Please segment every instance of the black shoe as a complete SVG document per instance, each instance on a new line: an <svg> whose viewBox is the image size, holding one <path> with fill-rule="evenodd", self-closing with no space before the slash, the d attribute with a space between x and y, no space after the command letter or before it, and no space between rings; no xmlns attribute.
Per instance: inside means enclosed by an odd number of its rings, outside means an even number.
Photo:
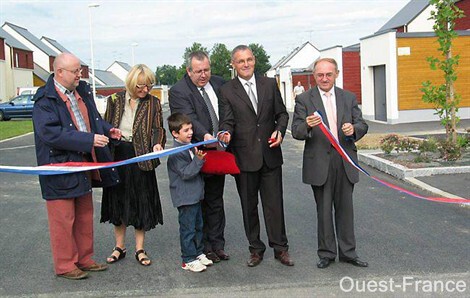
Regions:
<svg viewBox="0 0 470 298"><path fill-rule="evenodd" d="M334 262L334 259L324 258L320 258L320 259L317 264L317 267L321 269L327 268L330 264L330 263Z"/></svg>
<svg viewBox="0 0 470 298"><path fill-rule="evenodd" d="M364 261L362 261L358 258L354 258L356 259L340 259L341 262L343 262L351 264L358 267L368 267L368 263Z"/></svg>
<svg viewBox="0 0 470 298"><path fill-rule="evenodd" d="M211 251L205 253L206 257L210 260L214 262L212 263L216 263L220 262L220 260L219 256L215 253Z"/></svg>
<svg viewBox="0 0 470 298"><path fill-rule="evenodd" d="M221 261L222 260L229 260L230 258L230 256L222 249L218 250L216 250L215 253Z"/></svg>

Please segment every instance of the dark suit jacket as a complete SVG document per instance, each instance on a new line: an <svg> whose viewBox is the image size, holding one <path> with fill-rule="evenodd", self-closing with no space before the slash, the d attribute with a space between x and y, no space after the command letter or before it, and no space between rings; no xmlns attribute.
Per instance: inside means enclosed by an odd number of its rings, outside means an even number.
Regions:
<svg viewBox="0 0 470 298"><path fill-rule="evenodd" d="M251 102L244 88L237 77L224 85L220 90L219 106L221 122L219 124L221 130L228 130L231 134L231 140L229 148L235 155L237 163L241 171L253 172L261 169L264 161L268 167L273 168L280 166L283 162L282 152L280 147L270 148L267 142L274 130L279 130L284 138L288 123L288 115L275 79L256 76L256 83L258 102L258 112L256 115Z"/></svg>
<svg viewBox="0 0 470 298"><path fill-rule="evenodd" d="M198 88L196 87L187 74L172 87L169 92L169 104L171 113L179 112L187 115L191 118L194 132L193 139L195 142L204 141L204 135L208 133L213 134L211 121L208 109L202 96ZM219 89L225 82L223 78L216 76L211 76L210 83L218 98L221 98L218 93ZM219 109L215 105L214 109ZM219 119L220 117L220 108L219 110Z"/></svg>
<svg viewBox="0 0 470 298"><path fill-rule="evenodd" d="M292 134L295 139L301 140L305 140L305 144L303 158L303 183L320 186L326 182L328 171L331 151L335 150L331 145L327 138L323 134L318 126L310 129L306 123L306 116L313 114L316 110L320 112L325 123L329 126L320 93L316 86L308 91L301 94L297 97L292 124ZM334 91L336 97L337 117L338 137L340 143L352 159L357 162L357 149L354 142L362 138L367 132L368 126L363 119L355 95L348 91L335 87ZM352 183L358 182L359 178L358 171L345 161L343 159L343 165L349 181ZM354 127L355 133L352 137L347 138L342 132L341 127L344 123L352 123Z"/></svg>

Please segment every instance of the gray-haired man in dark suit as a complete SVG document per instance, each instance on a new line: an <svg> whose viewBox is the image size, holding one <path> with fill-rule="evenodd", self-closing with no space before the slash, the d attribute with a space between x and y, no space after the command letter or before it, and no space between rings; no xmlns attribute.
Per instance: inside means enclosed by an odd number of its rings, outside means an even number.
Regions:
<svg viewBox="0 0 470 298"><path fill-rule="evenodd" d="M314 67L314 76L317 86L301 94L297 97L292 125L292 134L295 139L305 140L303 159L303 182L312 186L317 207L318 229L318 255L320 259L317 264L317 268L327 268L339 254L339 260L361 267L368 267L367 263L360 260L356 253L356 245L354 231L353 202L352 197L354 185L359 179L358 171L338 154L318 126L321 121L320 116L314 114L317 110L322 115L323 120L352 159L357 162L357 150L355 143L367 133L368 126L363 119L355 95L350 92L334 86L339 71L335 59L323 58L316 61ZM336 238L338 243L339 253L337 253ZM332 210L334 206L334 226Z"/></svg>
<svg viewBox="0 0 470 298"><path fill-rule="evenodd" d="M200 51L196 51L189 54L186 64L186 73L183 78L176 83L169 91L169 101L170 109L172 114L178 112L188 115L191 119L194 133L193 138L193 142L198 142L213 139L218 131L219 111L219 89L225 82L223 78L211 75L211 69L209 57L205 52ZM228 260L229 256L225 251L225 240L224 236L225 222L223 195L225 180L225 175L204 175L205 188L204 190L205 194L202 202L202 206L204 225L204 251L207 257L214 262L218 262L221 260ZM216 148L206 148L203 150L216 150Z"/></svg>

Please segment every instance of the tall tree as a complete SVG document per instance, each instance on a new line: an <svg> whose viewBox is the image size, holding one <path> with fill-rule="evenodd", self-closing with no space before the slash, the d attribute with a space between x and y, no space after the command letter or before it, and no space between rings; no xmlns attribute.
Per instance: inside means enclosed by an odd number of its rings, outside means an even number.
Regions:
<svg viewBox="0 0 470 298"><path fill-rule="evenodd" d="M255 73L259 75L263 75L264 76L267 71L271 68L271 64L269 63L269 59L270 57L266 52L263 46L258 44L253 43L248 45L248 46L252 51L256 59L255 69Z"/></svg>
<svg viewBox="0 0 470 298"><path fill-rule="evenodd" d="M178 69L177 74L177 78L178 80L182 78L186 72L186 61L190 53L196 51L203 51L207 53L208 53L208 49L207 48L202 46L203 45L197 42L193 42L192 46L190 47L186 47L183 56L183 62L180 68Z"/></svg>
<svg viewBox="0 0 470 298"><path fill-rule="evenodd" d="M464 16L463 12L459 8L455 6L455 0L431 0L429 4L434 6L436 10L431 11L431 16L429 19L434 20L433 30L436 34L439 45L438 49L441 53L442 58L428 57L427 59L432 70L440 69L443 73L445 82L440 85L435 85L429 81L424 82L421 90L423 93L423 101L435 104L436 113L440 118L442 123L446 130L447 141L457 144L457 134L456 127L459 119L456 114L458 110L459 97L456 93L454 87L454 83L457 79L457 75L455 70L460 58L459 55L452 56L452 40L458 35L454 30L455 24L455 20Z"/></svg>
<svg viewBox="0 0 470 298"><path fill-rule="evenodd" d="M208 49L207 48L202 46L203 45L197 42L193 42L192 46L190 47L186 47L183 56L183 66L186 67L186 60L190 53L196 51L203 51L207 53L208 53Z"/></svg>
<svg viewBox="0 0 470 298"><path fill-rule="evenodd" d="M211 62L211 74L222 76L226 80L231 80L230 64L231 54L225 45L226 44L216 43L211 50L210 58Z"/></svg>
<svg viewBox="0 0 470 298"><path fill-rule="evenodd" d="M164 65L162 66L158 66L156 70L156 76L158 83L158 84L165 85L172 85L176 83L177 81L177 75L178 71L176 67L177 66L169 65Z"/></svg>

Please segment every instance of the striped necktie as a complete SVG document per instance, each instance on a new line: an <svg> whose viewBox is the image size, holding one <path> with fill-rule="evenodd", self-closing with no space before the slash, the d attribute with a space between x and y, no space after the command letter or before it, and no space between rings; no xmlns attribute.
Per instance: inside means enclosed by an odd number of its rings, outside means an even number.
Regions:
<svg viewBox="0 0 470 298"><path fill-rule="evenodd" d="M201 87L200 89L202 93L203 98L208 109L209 114L212 126L213 132L213 133L217 133L218 131L218 125L219 125L216 113L209 97L204 88L205 87Z"/></svg>
<svg viewBox="0 0 470 298"><path fill-rule="evenodd" d="M248 86L248 92L247 92L254 109L255 113L257 113L257 109L258 103L255 95L251 87L253 83L251 82L246 82L245 85Z"/></svg>

